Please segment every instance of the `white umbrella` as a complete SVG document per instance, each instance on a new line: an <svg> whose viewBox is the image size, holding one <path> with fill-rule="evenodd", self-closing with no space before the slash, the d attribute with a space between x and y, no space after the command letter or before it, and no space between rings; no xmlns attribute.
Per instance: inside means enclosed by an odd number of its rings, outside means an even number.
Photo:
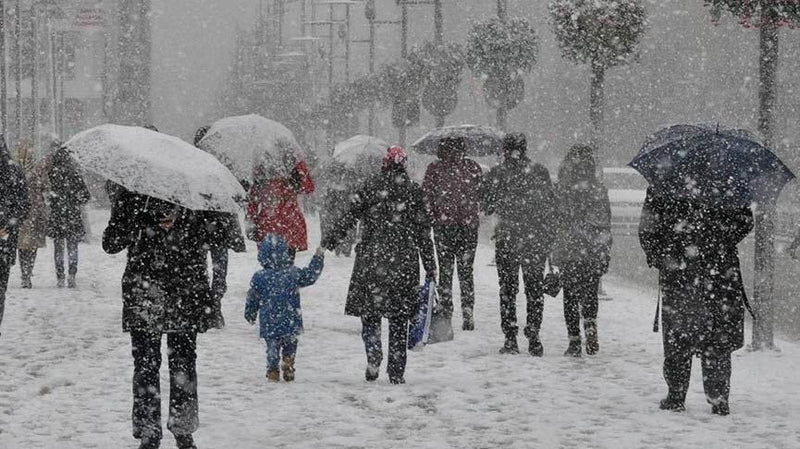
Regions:
<svg viewBox="0 0 800 449"><path fill-rule="evenodd" d="M221 162L230 169L237 178L243 180L252 180L254 167L262 166L279 171L285 171L283 160L285 153L294 154L295 157L300 156L300 147L291 131L281 124L257 115L246 115L224 118L212 124L205 136L197 145L202 149L214 155Z"/></svg>
<svg viewBox="0 0 800 449"><path fill-rule="evenodd" d="M365 135L357 135L335 145L332 158L336 161L348 166L354 166L365 159L372 158L376 158L380 161L384 157L389 147L388 143L381 139L376 137Z"/></svg>
<svg viewBox="0 0 800 449"><path fill-rule="evenodd" d="M142 128L107 124L86 130L76 135L65 144L66 149L81 167L102 177L121 185L131 191L164 200L192 210L210 210L236 213L240 208L238 202L243 200L246 194L233 174L212 156L175 137Z"/></svg>

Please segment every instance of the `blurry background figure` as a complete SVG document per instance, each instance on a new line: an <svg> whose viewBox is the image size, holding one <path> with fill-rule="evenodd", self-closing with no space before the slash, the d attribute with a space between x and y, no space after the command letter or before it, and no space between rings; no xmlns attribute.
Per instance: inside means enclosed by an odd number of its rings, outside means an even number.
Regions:
<svg viewBox="0 0 800 449"><path fill-rule="evenodd" d="M15 262L16 256L19 227L27 217L30 206L27 184L23 173L14 163L2 137L0 135L0 324L3 317L6 291L8 283L10 268Z"/></svg>
<svg viewBox="0 0 800 449"><path fill-rule="evenodd" d="M86 233L82 216L82 208L91 198L87 187L74 162L58 141L53 141L50 146L53 152L48 170L49 189L47 193L49 208L46 234L53 239L55 267L58 287L63 287L65 283L64 262L64 250L66 246L68 262L68 276L67 283L70 288L76 287L76 277L78 266L78 245Z"/></svg>
<svg viewBox="0 0 800 449"><path fill-rule="evenodd" d="M38 249L46 246L47 207L44 198L44 193L49 189L48 182L46 160L42 159L37 161L35 153L28 139L21 139L18 143L16 149L17 163L24 174L28 185L30 205L30 210L27 218L19 229L18 250L20 265L22 288L32 288L32 275Z"/></svg>
<svg viewBox="0 0 800 449"><path fill-rule="evenodd" d="M209 250L212 268L211 292L212 300L210 323L210 328L223 328L224 320L221 309L221 301L227 290L228 253L229 249L241 253L245 252L246 248L238 216L230 213L216 212L208 212L206 226L212 234L211 244ZM196 131L193 143L196 147L208 131L209 126L203 126Z"/></svg>
<svg viewBox="0 0 800 449"><path fill-rule="evenodd" d="M323 201L323 206L320 212L320 222L322 235L327 235L332 228L337 218L342 216L349 209L351 197L357 189L359 180L354 168L350 168L342 164L334 162L327 166L325 176L327 181ZM354 246L357 242L358 228L356 227L350 231L334 250L335 254L350 257Z"/></svg>
<svg viewBox="0 0 800 449"><path fill-rule="evenodd" d="M612 241L611 228L611 212L608 191L596 175L596 166L591 146L575 145L567 153L559 169L558 182L558 195L560 218L560 230L552 260L561 270L564 304L564 313L569 342L565 355L579 357L582 352L582 342L580 324L583 317L587 355L595 355L599 350L597 332L598 290L601 277L608 271Z"/></svg>
<svg viewBox="0 0 800 449"><path fill-rule="evenodd" d="M457 270L460 284L463 330L474 331L474 318L473 314L475 295L473 269L478 241L478 236L482 171L478 163L466 157L466 146L463 137L450 137L439 140L438 160L431 163L427 168L422 186L433 220L434 237L440 277L439 282L439 293L446 320L451 320L454 307L452 290L454 266Z"/></svg>

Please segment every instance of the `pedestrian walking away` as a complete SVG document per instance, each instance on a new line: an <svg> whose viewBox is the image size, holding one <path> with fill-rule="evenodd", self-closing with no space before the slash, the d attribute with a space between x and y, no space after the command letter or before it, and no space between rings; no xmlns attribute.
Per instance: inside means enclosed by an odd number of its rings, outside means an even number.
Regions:
<svg viewBox="0 0 800 449"><path fill-rule="evenodd" d="M427 168L422 186L433 220L434 238L439 270L439 290L440 304L448 321L450 320L454 309L453 302L453 272L456 267L460 284L463 330L474 330L474 313L475 291L473 270L478 241L478 236L482 171L478 163L466 157L466 145L463 137L442 138L439 143L438 161L432 162Z"/></svg>
<svg viewBox="0 0 800 449"><path fill-rule="evenodd" d="M22 288L32 288L33 270L38 250L46 246L46 231L47 209L44 198L44 192L49 190L46 163L45 159L37 161L33 149L27 140L21 139L16 148L18 166L23 170L29 190L30 210L28 217L22 224L19 230L18 251Z"/></svg>
<svg viewBox="0 0 800 449"><path fill-rule="evenodd" d="M0 324L2 324L10 269L16 262L16 257L19 229L27 218L30 208L30 202L28 188L24 173L14 162L6 145L4 136L0 136Z"/></svg>
<svg viewBox="0 0 800 449"><path fill-rule="evenodd" d="M530 340L528 350L531 355L541 356L544 350L539 337L544 307L543 290L544 266L554 242L555 195L548 171L544 166L532 163L526 154L527 142L525 135L511 133L504 138L503 161L489 171L483 183L482 206L487 215L497 215L498 219L494 234L496 249L496 262L500 286L500 306L501 326L505 339L501 353L514 354L519 352L517 340L518 328L516 310L516 298L519 291L519 272L522 271L527 306L526 323L523 334Z"/></svg>
<svg viewBox="0 0 800 449"><path fill-rule="evenodd" d="M346 315L361 317L362 335L367 357L366 379L371 382L378 378L383 356L381 341L381 318L387 318L389 322L389 352L387 371L391 384L405 383L406 356L408 337L408 322L418 309L417 290L420 284L420 260L429 280L435 279L436 267L433 243L431 239L431 220L426 207L422 188L409 178L405 168L407 156L402 148L393 145L387 152L383 161L381 172L368 179L353 197L351 206L323 239L322 246L332 251L360 220L362 227L362 237L356 248L356 255L345 308Z"/></svg>
<svg viewBox="0 0 800 449"><path fill-rule="evenodd" d="M695 355L700 356L705 394L714 414L725 415L729 414L729 400L731 369L731 353L743 346L746 297L740 267L737 246L753 228L753 215L748 207L713 207L693 199L671 197L650 187L643 208L639 232L640 241L647 258L648 265L659 270L663 302L661 316L664 353L663 373L668 387L668 395L659 403L662 409L683 411L689 384L692 360Z"/></svg>
<svg viewBox="0 0 800 449"><path fill-rule="evenodd" d="M318 248L308 267L304 268L295 267L290 259L288 243L278 234L267 234L258 246L258 260L262 267L252 277L245 307L245 319L251 324L255 324L258 318L260 327L260 336L266 341L267 363L267 379L271 382L278 382L282 371L284 381L290 382L295 380L295 366L298 337L304 332L299 289L313 285L321 274L324 262L324 249Z"/></svg>
<svg viewBox="0 0 800 449"><path fill-rule="evenodd" d="M85 235L85 229L81 209L90 199L89 191L76 165L60 142L54 141L51 145L52 154L48 170L49 190L47 194L47 199L49 206L49 213L47 223L47 235L53 239L54 259L58 287L63 287L65 283L64 260L64 252L66 247L68 263L68 277L66 281L69 288L76 288L76 276L78 268L78 245Z"/></svg>
<svg viewBox="0 0 800 449"><path fill-rule="evenodd" d="M207 271L208 248L220 245L210 224L215 218L206 212L189 210L155 198L131 192L118 185L109 223L103 235L103 249L112 255L127 249L127 264L122 280L123 312L122 320L123 330L130 333L134 366L133 385L133 436L140 440L141 449L158 448L162 437L159 370L161 363L161 338L166 333L170 386L168 429L174 434L179 448L188 449L195 448L192 435L199 425L196 360L196 336L214 325L214 317L211 313L213 302Z"/></svg>
<svg viewBox="0 0 800 449"><path fill-rule="evenodd" d="M551 261L552 265L560 267L563 290L564 314L569 343L565 355L579 357L582 353L581 318L583 322L587 355L595 355L599 350L597 317L598 313L598 291L601 277L608 271L612 240L610 203L607 189L597 177L597 170L592 147L583 145L574 145L567 153L559 169L558 186L559 233Z"/></svg>

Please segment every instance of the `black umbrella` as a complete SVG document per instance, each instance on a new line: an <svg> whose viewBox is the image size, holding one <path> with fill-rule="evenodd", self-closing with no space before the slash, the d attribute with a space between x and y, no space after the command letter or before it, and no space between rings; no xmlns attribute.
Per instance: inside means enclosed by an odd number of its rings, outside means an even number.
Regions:
<svg viewBox="0 0 800 449"><path fill-rule="evenodd" d="M672 196L692 198L717 206L748 206L753 202L770 202L776 200L784 185L795 177L792 173L775 154L768 149L752 134L744 130L722 128L718 126L696 125L676 125L661 130L649 137L637 155L629 165L641 173L653 187Z"/></svg>
<svg viewBox="0 0 800 449"><path fill-rule="evenodd" d="M437 155L440 139L451 137L460 137L464 139L466 147L466 154L471 157L479 157L495 155L502 152L504 133L488 126L468 125L462 125L439 128L428 133L415 142L411 148L419 153L424 154Z"/></svg>

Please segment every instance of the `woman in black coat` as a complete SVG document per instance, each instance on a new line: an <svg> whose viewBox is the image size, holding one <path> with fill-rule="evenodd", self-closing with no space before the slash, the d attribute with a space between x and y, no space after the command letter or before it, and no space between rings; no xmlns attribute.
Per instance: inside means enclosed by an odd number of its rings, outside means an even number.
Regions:
<svg viewBox="0 0 800 449"><path fill-rule="evenodd" d="M123 330L130 333L134 360L133 393L133 436L141 441L141 448L158 448L162 434L160 404L159 370L161 363L161 335L167 334L170 380L170 401L168 427L174 434L179 448L194 448L192 434L199 426L196 365L196 333L205 331L214 324L214 305L207 272L207 248L219 246L214 213L191 211L154 198L131 193L117 186L111 217L103 236L103 249L112 255L127 249L127 265L122 280L123 312Z"/></svg>
<svg viewBox="0 0 800 449"><path fill-rule="evenodd" d="M50 190L47 195L49 211L46 233L54 241L54 259L58 286L63 287L65 282L64 269L64 249L66 245L69 262L68 267L68 287L72 288L76 287L75 278L78 266L78 245L85 235L85 230L82 215L82 206L88 202L90 198L89 191L74 162L64 148L60 148L60 144L55 142L50 146L56 150L51 157L48 172Z"/></svg>
<svg viewBox="0 0 800 449"><path fill-rule="evenodd" d="M655 192L651 187L647 193L640 224L639 237L649 265L659 270L663 301L662 311L664 358L663 373L669 389L667 397L660 402L661 409L684 411L684 403L689 383L693 355L699 355L702 361L703 381L706 398L715 414L728 415L731 370L731 353L744 345L744 318L747 301L741 274L737 246L753 228L753 215L748 207L710 207L695 200L673 198Z"/></svg>
<svg viewBox="0 0 800 449"><path fill-rule="evenodd" d="M385 157L381 173L367 180L353 197L350 208L323 239L322 246L332 251L360 220L362 233L361 241L356 247L356 255L345 310L346 315L361 317L362 323L362 334L367 356L366 380L373 381L377 379L383 356L381 346L381 317L389 319L389 355L387 370L390 382L394 384L404 383L406 359L408 321L417 310L417 292L420 282L420 258L428 278L435 278L436 267L431 232L431 223L421 187L410 179L405 169L406 156L401 147L391 147Z"/></svg>
<svg viewBox="0 0 800 449"><path fill-rule="evenodd" d="M558 189L558 208L560 212L560 233L550 262L560 268L563 288L564 314L569 342L565 355L580 357L582 352L581 323L582 317L585 336L586 354L593 355L599 351L597 320L598 310L598 290L601 277L608 271L612 240L610 203L607 189L596 176L596 166L592 148L584 145L576 145L569 150L559 170Z"/></svg>
<svg viewBox="0 0 800 449"><path fill-rule="evenodd" d="M26 179L22 171L13 161L2 136L0 136L0 323L2 323L7 286L11 266L15 264L19 229L23 222L27 218L30 207L29 193Z"/></svg>

